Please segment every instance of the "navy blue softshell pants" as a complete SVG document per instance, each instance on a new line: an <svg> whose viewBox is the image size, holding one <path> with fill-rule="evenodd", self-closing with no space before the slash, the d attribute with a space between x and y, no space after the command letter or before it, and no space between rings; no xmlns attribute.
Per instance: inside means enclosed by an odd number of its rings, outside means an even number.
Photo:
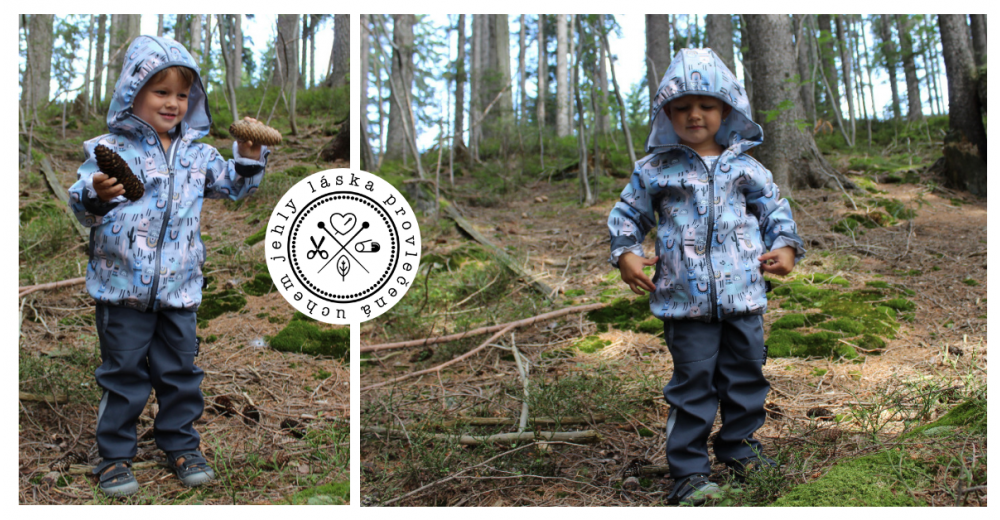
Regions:
<svg viewBox="0 0 1000 520"><path fill-rule="evenodd" d="M760 444L752 435L766 420L765 399L770 387L762 372L762 366L766 360L762 316L748 315L713 323L678 320L665 320L665 338L674 363L673 376L663 391L670 408L666 429L668 462L671 476L676 479L695 474L711 474L707 445L717 411L721 409L722 426L713 444L715 455L719 461L727 464L760 454Z"/></svg>
<svg viewBox="0 0 1000 520"><path fill-rule="evenodd" d="M193 363L198 349L195 311L172 309L149 313L118 306L98 305L95 316L103 364L95 371L97 382L104 390L98 413L96 435L100 455L105 459L133 458L137 451L136 422L148 400L151 390L155 388L159 409L154 422L154 435L157 446L167 452L199 449L200 437L192 424L202 415L204 403L200 387L204 372Z"/></svg>

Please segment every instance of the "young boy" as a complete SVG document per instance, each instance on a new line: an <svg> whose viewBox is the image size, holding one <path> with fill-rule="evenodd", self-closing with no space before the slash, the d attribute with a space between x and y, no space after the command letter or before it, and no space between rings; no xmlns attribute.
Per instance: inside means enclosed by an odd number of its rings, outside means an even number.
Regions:
<svg viewBox="0 0 1000 520"><path fill-rule="evenodd" d="M738 81L711 49L686 49L677 54L665 74L653 103L651 130L645 149L651 154L639 161L631 179L609 217L612 265L620 268L623 281L635 292L650 291L651 313L665 321L665 338L675 365L673 375L663 392L670 406L666 428L668 465L675 485L668 499L695 506L719 494L719 488L708 480L711 469L706 444L717 412L721 405L722 426L712 446L717 459L732 468L738 479L746 478L747 472L776 464L761 454L761 445L752 435L765 421L764 401L770 387L761 370L766 358L762 324L767 301L762 271L780 275L788 274L805 253L786 199L781 199L769 171L745 152L763 141L761 126L753 122L747 97ZM657 228L656 258L644 259L642 241L654 224ZM657 265L652 281L642 271L643 266Z"/></svg>
<svg viewBox="0 0 1000 520"><path fill-rule="evenodd" d="M103 491L110 496L130 495L140 488L130 468L137 451L136 421L147 403L151 388L155 388L159 410L155 417L154 435L157 446L165 452L171 468L186 486L199 486L215 476L199 449L200 437L193 424L204 411L200 385L204 372L193 363L198 351L195 312L201 301L205 249L200 237L200 217L203 198L228 198L237 200L255 192L262 179L269 152L263 146L248 142L233 143L234 159L225 161L213 147L193 141L208 134L212 120L194 58L178 42L162 37L139 36L129 45L106 120L110 133L85 142L86 162L78 169L78 180L70 189L70 204L78 219L91 230L86 285L96 304L95 316L103 363L94 374L104 391L97 416L96 439L103 462L94 469ZM98 170L94 149L99 144L112 149L124 159L144 186L144 195L134 202L125 198L121 183Z"/></svg>

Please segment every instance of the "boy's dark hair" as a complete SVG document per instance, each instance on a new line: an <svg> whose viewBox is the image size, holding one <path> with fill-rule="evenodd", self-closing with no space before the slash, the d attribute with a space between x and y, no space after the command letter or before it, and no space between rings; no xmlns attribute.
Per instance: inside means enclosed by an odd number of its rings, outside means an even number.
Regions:
<svg viewBox="0 0 1000 520"><path fill-rule="evenodd" d="M195 79L195 74L190 68L183 66L172 66L163 69L156 73L148 80L146 84L152 84L160 81L166 78L169 74L174 73L178 74L181 80L184 84L185 88L190 88Z"/></svg>

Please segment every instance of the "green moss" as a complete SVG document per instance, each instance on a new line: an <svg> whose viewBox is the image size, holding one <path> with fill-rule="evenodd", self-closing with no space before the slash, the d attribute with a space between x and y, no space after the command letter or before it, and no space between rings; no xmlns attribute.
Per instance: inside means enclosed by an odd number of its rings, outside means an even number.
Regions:
<svg viewBox="0 0 1000 520"><path fill-rule="evenodd" d="M886 289L890 287L889 283L884 281L869 281L864 284L868 287L878 288L882 288Z"/></svg>
<svg viewBox="0 0 1000 520"><path fill-rule="evenodd" d="M211 334L205 339L205 343L210 344L210 343L214 343L218 339L217 335L213 334Z"/></svg>
<svg viewBox="0 0 1000 520"><path fill-rule="evenodd" d="M862 334L865 330L864 325L857 321L847 318L840 318L819 324L815 326L826 330L843 332L853 335Z"/></svg>
<svg viewBox="0 0 1000 520"><path fill-rule="evenodd" d="M896 298L883 303L884 306L900 311L908 312L916 310L916 305L912 302L908 300L901 298Z"/></svg>
<svg viewBox="0 0 1000 520"><path fill-rule="evenodd" d="M886 342L881 337L870 334L863 334L860 338L856 338L851 341L857 345L857 346L868 351L877 351L884 350L886 346Z"/></svg>
<svg viewBox="0 0 1000 520"><path fill-rule="evenodd" d="M941 427L963 427L971 432L985 434L987 430L987 402L985 398L976 397L964 401L930 424L920 426L908 433L905 437L911 437L919 433L925 433L929 434L928 430Z"/></svg>
<svg viewBox="0 0 1000 520"><path fill-rule="evenodd" d="M835 232L850 236L860 236L865 233L863 221L864 222L868 220L860 221L853 216L849 216L849 217L842 219L835 223L831 229Z"/></svg>
<svg viewBox="0 0 1000 520"><path fill-rule="evenodd" d="M585 294L585 290L581 289L573 289L565 291L564 296L568 298L572 298L580 296L582 296Z"/></svg>
<svg viewBox="0 0 1000 520"><path fill-rule="evenodd" d="M227 312L236 312L243 308L246 304L246 299L239 293L232 289L228 289L221 292L215 293L203 293L203 299L197 311L197 319L202 326L208 321L217 317Z"/></svg>
<svg viewBox="0 0 1000 520"><path fill-rule="evenodd" d="M895 199L890 199L878 198L871 201L876 207L881 207L891 216L897 219L906 220L910 220L916 217L916 211L906 208L904 203Z"/></svg>
<svg viewBox="0 0 1000 520"><path fill-rule="evenodd" d="M296 493L286 500L276 502L277 504L294 505L342 505L347 503L350 499L350 483L346 481L329 484L303 490Z"/></svg>
<svg viewBox="0 0 1000 520"><path fill-rule="evenodd" d="M284 352L293 352L336 357L345 359L349 351L350 332L349 327L333 329L322 329L312 323L293 319L287 326L270 340L270 345L273 349Z"/></svg>
<svg viewBox="0 0 1000 520"><path fill-rule="evenodd" d="M833 275L822 273L813 273L813 274L796 277L796 281L801 281L805 283L810 283L814 285L819 284L835 284L846 288L850 286L850 282L839 275Z"/></svg>
<svg viewBox="0 0 1000 520"><path fill-rule="evenodd" d="M597 324L599 332L606 332L610 324L621 330L635 330L636 318L645 318L650 313L648 296L642 296L632 300L625 298L619 298L603 308L588 312L586 317Z"/></svg>
<svg viewBox="0 0 1000 520"><path fill-rule="evenodd" d="M276 289L269 274L267 273L257 273L252 281L247 282L242 286L245 293L255 296L262 296Z"/></svg>
<svg viewBox="0 0 1000 520"><path fill-rule="evenodd" d="M811 375L819 377L824 375L829 372L828 371L827 369L814 368L811 373Z"/></svg>
<svg viewBox="0 0 1000 520"><path fill-rule="evenodd" d="M921 489L920 485L928 481L930 477L904 452L894 449L840 462L819 479L796 487L774 502L773 506L809 507L860 506L875 507L898 506L922 506L924 502L915 500L908 491L908 487Z"/></svg>
<svg viewBox="0 0 1000 520"><path fill-rule="evenodd" d="M580 339L572 345L582 352L585 353L591 354L596 352L611 344L611 341L607 340L601 340L597 335L593 335Z"/></svg>
<svg viewBox="0 0 1000 520"><path fill-rule="evenodd" d="M644 427L638 427L638 432L641 437L653 437L657 434L656 433L649 429Z"/></svg>
<svg viewBox="0 0 1000 520"><path fill-rule="evenodd" d="M266 224L256 232L251 235L245 239L244 243L248 246L252 246L263 240L266 232Z"/></svg>
<svg viewBox="0 0 1000 520"><path fill-rule="evenodd" d="M980 285L976 280L969 278L964 280L963 279L962 283L968 286L976 286Z"/></svg>
<svg viewBox="0 0 1000 520"><path fill-rule="evenodd" d="M790 314L783 316L774 322L771 326L772 331L780 329L794 329L803 327L806 325L805 314Z"/></svg>
<svg viewBox="0 0 1000 520"><path fill-rule="evenodd" d="M291 167L284 170L284 173L289 176L300 177L310 173L310 168L303 165L296 165Z"/></svg>
<svg viewBox="0 0 1000 520"><path fill-rule="evenodd" d="M637 324L636 330L650 334L655 334L664 331L664 322L658 318L654 317L643 321Z"/></svg>
<svg viewBox="0 0 1000 520"><path fill-rule="evenodd" d="M811 334L803 334L792 330L780 329L772 332L765 343L770 357L818 357L855 359L859 355L854 348L840 341L844 336L839 333L827 331Z"/></svg>

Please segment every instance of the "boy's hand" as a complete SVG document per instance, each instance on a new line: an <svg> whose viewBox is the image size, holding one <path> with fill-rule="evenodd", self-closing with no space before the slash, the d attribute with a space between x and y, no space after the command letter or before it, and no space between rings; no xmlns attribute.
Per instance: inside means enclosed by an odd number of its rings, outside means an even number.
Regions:
<svg viewBox="0 0 1000 520"><path fill-rule="evenodd" d="M762 262L761 267L765 272L783 276L789 274L794 269L795 249L791 247L786 246L764 254L757 259Z"/></svg>
<svg viewBox="0 0 1000 520"><path fill-rule="evenodd" d="M246 158L256 160L260 160L261 145L257 144L252 141L242 141L238 140L238 151L240 156ZM259 123L256 119L248 117L244 117L243 120L252 122Z"/></svg>
<svg viewBox="0 0 1000 520"><path fill-rule="evenodd" d="M644 258L630 252L625 252L619 258L618 263L622 279L630 288L635 293L640 295L644 294L640 288L652 292L656 290L654 283L647 277L643 271L643 266L655 265L658 260L658 256L650 259Z"/></svg>
<svg viewBox="0 0 1000 520"><path fill-rule="evenodd" d="M124 195L125 189L123 185L117 184L117 179L109 176L103 173L95 173L92 178L94 188L98 196L103 202L107 202L119 195Z"/></svg>

